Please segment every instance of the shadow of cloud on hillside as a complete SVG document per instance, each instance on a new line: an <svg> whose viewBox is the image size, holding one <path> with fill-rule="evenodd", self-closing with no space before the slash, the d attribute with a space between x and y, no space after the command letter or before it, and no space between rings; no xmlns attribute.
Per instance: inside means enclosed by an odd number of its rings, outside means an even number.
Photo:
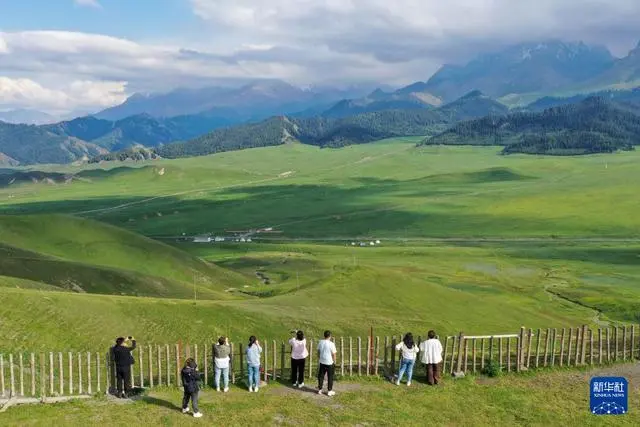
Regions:
<svg viewBox="0 0 640 427"><path fill-rule="evenodd" d="M0 206L0 214L64 213L96 219L137 231L148 236L174 236L239 231L273 226L283 232L283 236L315 238L324 237L382 236L408 237L421 236L440 237L461 236L538 235L549 236L554 233L564 235L580 229L579 223L569 228L566 223L555 225L553 221L538 218L514 219L465 211L447 202L448 193L439 188L426 186L417 190L415 185L404 185L407 181L367 178L361 180L362 185L344 186L313 184L277 184L239 187L208 193L204 191L181 198L173 196L149 199L141 197L111 197L76 200L45 201ZM464 195L474 189L462 188L450 194ZM419 199L424 197L424 206Z"/></svg>

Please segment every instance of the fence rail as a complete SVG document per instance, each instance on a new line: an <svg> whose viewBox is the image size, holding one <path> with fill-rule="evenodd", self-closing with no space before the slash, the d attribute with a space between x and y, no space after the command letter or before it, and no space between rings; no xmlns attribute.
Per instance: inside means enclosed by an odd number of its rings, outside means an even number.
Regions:
<svg viewBox="0 0 640 427"><path fill-rule="evenodd" d="M640 359L640 346L636 339L636 326L633 325L593 330L585 326L559 329L553 328L535 330L522 328L519 333L469 336L462 334L444 337L442 371L451 374L458 372L479 373L490 363L496 363L503 372L517 372L528 369L596 365ZM71 396L85 396L113 391L115 387L115 372L108 351L90 352L53 352L0 354L0 402L18 399L25 401L52 401ZM187 357L193 357L204 373L204 384L213 387L213 344L166 345L139 345L134 352L135 360L131 373L132 386L145 388L181 386L180 371ZM395 348L402 338L401 334L396 336L339 337L334 340L337 348L336 373L337 378L371 376L391 378L398 372L401 356ZM288 382L291 374L289 344L283 341L262 340L261 375L263 381L279 381ZM231 343L230 379L234 383L244 382L246 373L245 356L246 344ZM308 341L309 356L305 376L312 379L316 375L317 363L313 341ZM419 343L423 337L417 337Z"/></svg>

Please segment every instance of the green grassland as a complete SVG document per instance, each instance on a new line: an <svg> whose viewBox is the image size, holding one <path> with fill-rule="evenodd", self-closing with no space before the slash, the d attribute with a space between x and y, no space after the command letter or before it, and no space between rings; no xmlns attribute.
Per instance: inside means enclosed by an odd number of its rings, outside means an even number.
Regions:
<svg viewBox="0 0 640 427"><path fill-rule="evenodd" d="M236 426L256 424L267 425L359 425L460 426L530 425L631 426L640 423L639 403L636 386L629 400L630 412L623 416L594 416L589 413L588 391L590 375L606 373L621 373L616 370L581 372L559 371L507 377L491 380L468 377L460 381L446 381L439 388L430 388L422 384L420 377L411 388L396 386L376 380L355 382L337 382L337 396L330 398L296 390L279 384L263 387L259 394L248 394L244 388L232 387L230 393L222 394L208 390L200 393L200 408L205 417L199 420L180 413L181 392L174 390L155 390L132 402L124 403L105 398L64 404L15 407L0 415L4 426L48 426L54 419L63 425L76 426L109 424L116 425L154 425L183 426L214 423Z"/></svg>
<svg viewBox="0 0 640 427"><path fill-rule="evenodd" d="M371 325L381 335L437 328L441 334L513 332L521 327L558 327L639 321L637 299L640 274L640 199L635 195L640 181L639 153L563 158L499 155L495 147L415 147L420 138L407 138L339 149L321 149L297 144L179 160L120 164L116 167L44 169L74 175L62 183L46 181L6 185L0 189L0 283L0 316L9 328L0 328L0 339L14 349L98 349L109 344L116 334L132 333L147 342L206 341L223 332L243 340L248 333L283 339L289 329L301 326L315 336L328 326L341 335L364 335ZM180 241L180 236L257 228L276 227L282 234L256 236L256 244L194 244ZM382 239L380 247L354 247L349 243L363 239ZM262 283L255 272L268 276L269 284Z"/></svg>
<svg viewBox="0 0 640 427"><path fill-rule="evenodd" d="M206 344L223 333L238 342L253 334L265 339L285 339L292 328L302 328L313 338L329 327L336 336L365 336L371 326L377 336L397 335L410 330L421 336L434 327L441 336L455 334L514 333L522 326L534 328L607 325L640 321L640 228L638 188L640 152L579 157L500 156L496 147L415 147L420 138L407 138L333 150L295 144L187 159L86 167L74 166L38 168L58 178L36 182L3 180L0 189L0 340L4 351L104 351L117 335L132 334L143 344L188 343ZM378 381L340 382L335 400L293 392L282 385L269 386L258 396L234 387L229 395L202 393L204 417L223 416L225 425L269 424L406 425L638 425L637 409L624 418L594 418L587 411L588 372L563 371L502 377L495 380L468 378L433 389L421 386L400 389ZM0 415L2 425L48 425L53 418L65 425L98 424L191 425L195 420L177 413L178 391L160 389L131 404L117 405L105 398L58 405L16 407ZM283 233L256 235L253 243L195 244L182 239L182 235L214 234L272 226ZM350 243L378 239L382 245L359 247ZM639 408L636 391L630 405Z"/></svg>

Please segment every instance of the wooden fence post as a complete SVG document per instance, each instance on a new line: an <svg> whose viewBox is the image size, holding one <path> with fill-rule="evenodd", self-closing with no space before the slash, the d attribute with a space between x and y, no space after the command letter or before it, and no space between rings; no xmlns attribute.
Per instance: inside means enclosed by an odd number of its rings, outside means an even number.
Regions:
<svg viewBox="0 0 640 427"><path fill-rule="evenodd" d="M345 373L344 354L344 337L340 337L340 354L341 354L340 358L341 362L340 366L341 372L341 377L344 377Z"/></svg>
<svg viewBox="0 0 640 427"><path fill-rule="evenodd" d="M49 352L49 395L52 396L54 395L54 359L53 352Z"/></svg>
<svg viewBox="0 0 640 427"><path fill-rule="evenodd" d="M358 376L361 376L362 372L361 373L362 363L362 356L361 341L361 337L359 336L357 337L358 353Z"/></svg>
<svg viewBox="0 0 640 427"><path fill-rule="evenodd" d="M565 343L565 336L566 328L562 328L561 336L560 351L560 356L559 365L561 368L564 364Z"/></svg>
<svg viewBox="0 0 640 427"><path fill-rule="evenodd" d="M395 375L395 371L396 365L395 366L396 354L396 340L395 336L392 337L391 354L391 364L390 377L393 379Z"/></svg>
<svg viewBox="0 0 640 427"><path fill-rule="evenodd" d="M268 349L269 345L267 340L265 340L264 349L263 348L264 360L264 382L268 384L268 372L269 368L268 361ZM312 357L310 352L310 367L312 363ZM309 374L311 377L311 367L310 370L310 374Z"/></svg>
<svg viewBox="0 0 640 427"><path fill-rule="evenodd" d="M157 363L156 363L158 375L158 385L162 387L162 368L161 351L161 347L158 345L156 345L157 359ZM206 358L205 360L205 376L206 374ZM205 347L205 352L206 350L206 345ZM206 385L206 381L205 379L205 383Z"/></svg>
<svg viewBox="0 0 640 427"><path fill-rule="evenodd" d="M464 342L467 340L464 338L464 334L462 331L459 333L458 340L459 340L458 344L458 348L457 369L460 373L463 367L462 364L463 350Z"/></svg>
<svg viewBox="0 0 640 427"><path fill-rule="evenodd" d="M475 375L476 371L476 338L473 338L472 341L472 371Z"/></svg>
<svg viewBox="0 0 640 427"><path fill-rule="evenodd" d="M244 349L242 342L241 344L240 342L238 350L239 355L240 375L243 380L245 378L244 367L245 369L244 362L244 353L243 349ZM303 374L303 379L304 377L304 372Z"/></svg>
<svg viewBox="0 0 640 427"><path fill-rule="evenodd" d="M180 346L179 344L175 344L175 348L176 366L176 386L179 387L180 385L180 370L181 372L180 363Z"/></svg>
<svg viewBox="0 0 640 427"><path fill-rule="evenodd" d="M233 342L231 342L230 345L230 363L229 365L230 379L233 385L234 384L236 383L235 366L234 358L235 352L235 347ZM214 354L212 346L212 365L215 369L215 361L213 358Z"/></svg>
<svg viewBox="0 0 640 427"><path fill-rule="evenodd" d="M611 359L611 355L610 336L610 329L608 326L606 329L606 357L607 363L610 363Z"/></svg>
<svg viewBox="0 0 640 427"><path fill-rule="evenodd" d="M443 372L448 372L446 371L447 359L448 347L449 341L451 337L447 336L445 339L444 349L443 360ZM387 342L385 339L385 366L386 364L386 350Z"/></svg>
<svg viewBox="0 0 640 427"><path fill-rule="evenodd" d="M139 373L140 387L144 388L144 379L143 358L143 346L138 347L139 365ZM178 376L179 378L179 373Z"/></svg>
<svg viewBox="0 0 640 427"><path fill-rule="evenodd" d="M520 372L522 368L525 364L524 360L525 358L525 329L523 325L520 330L519 338L518 339L517 358L516 372Z"/></svg>
<svg viewBox="0 0 640 427"><path fill-rule="evenodd" d="M93 394L92 387L91 363L91 353L87 351L87 392L89 395Z"/></svg>
<svg viewBox="0 0 640 427"><path fill-rule="evenodd" d="M58 359L59 379L59 392L60 396L64 396L64 376L63 361L63 357L62 352L58 352Z"/></svg>
<svg viewBox="0 0 640 427"><path fill-rule="evenodd" d="M25 396L24 387L24 367L23 354L24 353L20 352L19 357L19 374L20 390L20 394L23 398Z"/></svg>
<svg viewBox="0 0 640 427"><path fill-rule="evenodd" d="M541 342L541 330L542 329L538 328L537 333L537 341L536 350L535 363L535 367L538 368L539 366L539 358Z"/></svg>
<svg viewBox="0 0 640 427"><path fill-rule="evenodd" d="M353 346L352 337L349 337L349 375L350 377L353 376Z"/></svg>
<svg viewBox="0 0 640 427"><path fill-rule="evenodd" d="M166 364L166 368L167 386L171 386L170 369L171 371L170 362L170 349L168 344L165 344L165 354L167 363Z"/></svg>
<svg viewBox="0 0 640 427"><path fill-rule="evenodd" d="M511 338L507 338L507 372L511 372Z"/></svg>
<svg viewBox="0 0 640 427"><path fill-rule="evenodd" d="M73 378L73 360L72 353L68 351L68 356L69 376L69 391L70 395L73 395L74 391Z"/></svg>
<svg viewBox="0 0 640 427"><path fill-rule="evenodd" d="M590 351L590 365L593 366L594 362L594 355L593 336L593 332L591 328L589 328L588 333L589 331L588 337L589 335Z"/></svg>
<svg viewBox="0 0 640 427"><path fill-rule="evenodd" d="M10 353L9 356L10 379L10 388L11 398L15 397L16 393L15 380L14 366L13 353Z"/></svg>
<svg viewBox="0 0 640 427"><path fill-rule="evenodd" d="M309 360L309 378L313 378L313 341L310 341L310 346L309 355L310 353Z"/></svg>
<svg viewBox="0 0 640 427"><path fill-rule="evenodd" d="M571 366L572 345L573 335L573 328L569 328L568 344L567 361L567 365L568 367Z"/></svg>
<svg viewBox="0 0 640 427"><path fill-rule="evenodd" d="M553 328L552 332L551 351L551 355L550 366L554 368L555 362L556 345L557 333L557 328Z"/></svg>
<svg viewBox="0 0 640 427"><path fill-rule="evenodd" d="M366 368L366 376L370 376L371 370L371 358L372 360L371 349L372 344L371 335L367 336L367 347Z"/></svg>
<svg viewBox="0 0 640 427"><path fill-rule="evenodd" d="M4 354L0 354L0 396L5 397L6 397L6 393L5 390L6 386L5 383L4 362Z"/></svg>
<svg viewBox="0 0 640 427"><path fill-rule="evenodd" d="M375 341L375 373L374 375L378 376L379 374L379 346L380 340L379 336L376 336Z"/></svg>
<svg viewBox="0 0 640 427"><path fill-rule="evenodd" d="M598 337L599 347L598 360L598 364L601 365L603 364L603 343L602 332L602 328L598 328Z"/></svg>
<svg viewBox="0 0 640 427"><path fill-rule="evenodd" d="M581 338L581 329L580 327L576 327L576 344L575 353L574 366L579 366L580 364Z"/></svg>
<svg viewBox="0 0 640 427"><path fill-rule="evenodd" d="M97 392L100 393L101 391L101 368L100 359L100 355L99 351L96 355L96 374L97 388Z"/></svg>
<svg viewBox="0 0 640 427"><path fill-rule="evenodd" d="M468 339L465 339L464 342L464 354L463 359L464 357L463 365L465 374L467 371L468 373L468 366L467 362L468 358Z"/></svg>
<svg viewBox="0 0 640 427"><path fill-rule="evenodd" d="M615 326L614 329L614 354L613 359L614 361L618 361L619 344L618 343L619 340L618 335L618 326Z"/></svg>
<svg viewBox="0 0 640 427"><path fill-rule="evenodd" d="M273 376L274 382L277 378L277 371L276 373L277 365L277 352L276 341L274 340L272 341L273 355Z"/></svg>
<svg viewBox="0 0 640 427"><path fill-rule="evenodd" d="M31 381L31 395L35 397L36 393L36 370L35 357L34 353L30 353L30 359ZM2 392L4 395L4 382L3 380L2 388ZM2 359L2 355L0 355L0 362ZM1 363L0 366L1 368Z"/></svg>
<svg viewBox="0 0 640 427"><path fill-rule="evenodd" d="M44 353L40 353L40 385L41 399L44 403L46 396L46 386L45 381L46 383L45 370L45 355Z"/></svg>
<svg viewBox="0 0 640 427"><path fill-rule="evenodd" d="M630 359L633 360L635 359L635 351L634 353L635 345L635 325L631 325L631 329L630 333L631 335L630 339L631 343L631 348Z"/></svg>
<svg viewBox="0 0 640 427"><path fill-rule="evenodd" d="M532 344L533 332L531 328L530 327L528 331L527 348L527 352L526 365L527 369L529 369L531 360Z"/></svg>
<svg viewBox="0 0 640 427"><path fill-rule="evenodd" d="M284 381L285 379L285 345L283 341L281 344L281 380Z"/></svg>
<svg viewBox="0 0 640 427"><path fill-rule="evenodd" d="M484 370L485 364L485 340L483 337L481 340L481 350L480 365L481 371Z"/></svg>
<svg viewBox="0 0 640 427"><path fill-rule="evenodd" d="M450 360L450 373L452 376L455 371L455 359L457 340L457 336L453 336L452 339L452 344Z"/></svg>
<svg viewBox="0 0 640 427"><path fill-rule="evenodd" d="M626 358L627 340L627 327L625 324L623 327L623 348L622 355L623 361L626 361L627 357Z"/></svg>
<svg viewBox="0 0 640 427"><path fill-rule="evenodd" d="M79 394L84 394L83 381L82 370L82 366L81 353L77 353L78 359L78 378L79 390Z"/></svg>
<svg viewBox="0 0 640 427"><path fill-rule="evenodd" d="M547 367L548 365L548 353L550 342L551 329L547 328L545 339L544 359L544 366Z"/></svg>
<svg viewBox="0 0 640 427"><path fill-rule="evenodd" d="M149 368L148 366L149 372L149 387L152 388L154 387L153 365L152 360L153 362L153 354L152 347L150 344L148 347L148 360Z"/></svg>
<svg viewBox="0 0 640 427"><path fill-rule="evenodd" d="M582 334L582 338L581 345L582 343L581 354L581 364L584 365L586 364L586 345L587 329L587 325L583 325L581 336Z"/></svg>

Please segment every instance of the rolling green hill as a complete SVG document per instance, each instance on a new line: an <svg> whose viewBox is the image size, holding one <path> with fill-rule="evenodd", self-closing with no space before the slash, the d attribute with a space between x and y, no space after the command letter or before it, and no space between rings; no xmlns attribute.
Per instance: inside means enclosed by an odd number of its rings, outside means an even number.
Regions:
<svg viewBox="0 0 640 427"><path fill-rule="evenodd" d="M90 220L58 215L35 215L31 216L0 216L0 234L2 258L0 262L0 275L24 279L55 286L63 289L80 292L185 298L193 297L194 292L193 285L195 279L201 298L217 299L230 297L223 290L232 287L239 287L243 281L241 277L214 265L200 260L172 247L118 228Z"/></svg>

